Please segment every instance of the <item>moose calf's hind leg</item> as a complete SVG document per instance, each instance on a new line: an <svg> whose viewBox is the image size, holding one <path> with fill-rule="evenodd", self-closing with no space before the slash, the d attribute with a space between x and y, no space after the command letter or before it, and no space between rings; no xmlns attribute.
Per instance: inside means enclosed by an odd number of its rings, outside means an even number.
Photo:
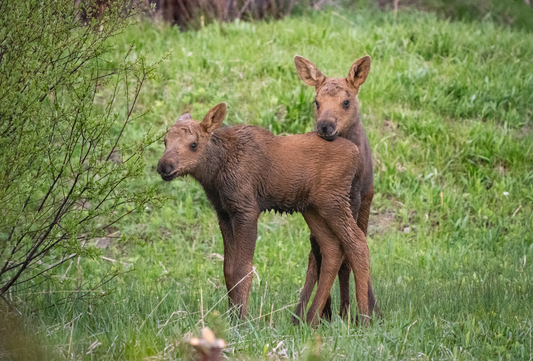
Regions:
<svg viewBox="0 0 533 361"><path fill-rule="evenodd" d="M377 304L373 291L372 284L370 279L369 277L368 284L368 293L369 313L371 314L375 314L376 318L381 318L382 316L381 312Z"/></svg>
<svg viewBox="0 0 533 361"><path fill-rule="evenodd" d="M293 324L298 324L298 317L303 320L305 314L305 310L310 299L314 288L319 279L322 257L316 238L312 233L310 236L311 249L308 260L308 267L305 281L295 313L297 317L293 317ZM331 304L331 296L328 297L322 313L322 317L327 320L331 320L332 315Z"/></svg>
<svg viewBox="0 0 533 361"><path fill-rule="evenodd" d="M338 242L332 242L329 244L320 245L323 252L323 260L321 270L321 274L319 278L317 290L314 298L306 318L308 324L314 327L318 324L320 315L323 314L323 310L327 303L328 298L336 276L342 262L342 250Z"/></svg>
<svg viewBox="0 0 533 361"><path fill-rule="evenodd" d="M354 273L356 288L356 296L358 304L359 312L364 318L363 323L368 323L369 308L368 299L368 288L370 276L370 265L368 248L365 235L358 227L349 210L349 205L344 206L336 206L326 210L321 213L330 228L341 242L345 257ZM342 205L342 200L338 202Z"/></svg>
<svg viewBox="0 0 533 361"><path fill-rule="evenodd" d="M342 262L342 249L338 240L328 228L326 223L318 213L312 211L304 212L304 217L308 225L312 232L316 237L317 242L320 248L322 256L322 260L321 264L317 290L306 318L306 322L312 326L316 326L325 307L335 278Z"/></svg>
<svg viewBox="0 0 533 361"><path fill-rule="evenodd" d="M366 194L362 200L358 215L357 221L357 225L361 230L367 237L370 209L374 193L373 187L371 187L370 191ZM376 303L371 281L369 276L368 287L368 296L369 310L370 314L375 313L379 317L381 317L381 313L379 308Z"/></svg>
<svg viewBox="0 0 533 361"><path fill-rule="evenodd" d="M350 302L350 297L349 293L351 269L346 259L342 264L339 270L339 281L341 301L340 313L340 317L344 319L349 316Z"/></svg>
<svg viewBox="0 0 533 361"><path fill-rule="evenodd" d="M368 246L363 232L354 224L353 227L354 238L355 242L351 243L344 247L346 254L350 261L354 274L356 289L356 295L360 316L363 324L368 324L370 319L371 313L369 298L369 286L371 286L370 277L370 264Z"/></svg>
<svg viewBox="0 0 533 361"><path fill-rule="evenodd" d="M367 233L370 211L371 204L373 197L373 189L370 193L366 194L362 200L359 208L357 214L357 224L366 237Z"/></svg>
<svg viewBox="0 0 533 361"><path fill-rule="evenodd" d="M310 239L311 243L311 249L315 259L317 276L316 282L318 282L320 278L321 269L322 261L322 254L318 243L315 237ZM322 312L321 317L326 320L330 321L332 317L331 300L331 292L327 299Z"/></svg>

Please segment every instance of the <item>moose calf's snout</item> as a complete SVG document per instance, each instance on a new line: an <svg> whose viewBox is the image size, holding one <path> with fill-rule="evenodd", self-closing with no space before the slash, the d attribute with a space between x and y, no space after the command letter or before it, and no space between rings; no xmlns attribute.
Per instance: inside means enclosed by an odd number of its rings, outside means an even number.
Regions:
<svg viewBox="0 0 533 361"><path fill-rule="evenodd" d="M322 120L316 123L316 131L318 132L319 136L326 140L331 141L335 139L336 139L337 135L336 127L334 122L329 120Z"/></svg>
<svg viewBox="0 0 533 361"><path fill-rule="evenodd" d="M164 161L164 159L160 159L158 163L157 171L161 176L164 179L169 176L173 173L174 169L173 165L169 162Z"/></svg>

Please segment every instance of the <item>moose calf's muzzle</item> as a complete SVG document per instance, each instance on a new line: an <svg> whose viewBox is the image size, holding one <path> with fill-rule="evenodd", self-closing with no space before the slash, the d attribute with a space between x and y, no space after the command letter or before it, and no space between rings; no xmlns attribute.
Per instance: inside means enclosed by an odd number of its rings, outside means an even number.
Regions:
<svg viewBox="0 0 533 361"><path fill-rule="evenodd" d="M164 158L161 158L158 163L157 171L161 176L163 180L168 181L169 181L173 179L175 174L173 165L169 162L165 162Z"/></svg>
<svg viewBox="0 0 533 361"><path fill-rule="evenodd" d="M332 141L336 139L338 135L338 131L337 131L335 122L330 120L320 120L320 121L316 123L316 127L315 128L321 138L326 139L324 140Z"/></svg>

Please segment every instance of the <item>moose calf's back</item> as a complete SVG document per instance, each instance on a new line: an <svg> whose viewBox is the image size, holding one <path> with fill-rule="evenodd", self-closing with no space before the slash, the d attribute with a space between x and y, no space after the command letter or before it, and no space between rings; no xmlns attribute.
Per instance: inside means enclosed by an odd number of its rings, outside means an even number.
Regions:
<svg viewBox="0 0 533 361"><path fill-rule="evenodd" d="M301 212L308 206L319 201L316 197L327 198L332 191L348 196L352 179L354 178L358 157L358 147L349 141L342 139L332 142L321 139L316 132L301 135L277 136L263 129L251 126L237 126L219 129L216 134L233 143L231 147L240 150L229 152L226 160L236 178L229 182L243 185L239 188L240 192L254 191L261 211L272 210L283 212ZM226 184L219 184L218 189L225 189ZM229 180L224 176L224 183Z"/></svg>

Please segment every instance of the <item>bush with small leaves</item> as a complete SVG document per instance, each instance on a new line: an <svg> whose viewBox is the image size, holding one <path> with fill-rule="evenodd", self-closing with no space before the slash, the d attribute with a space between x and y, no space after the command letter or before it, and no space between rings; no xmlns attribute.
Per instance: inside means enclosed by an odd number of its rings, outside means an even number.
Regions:
<svg viewBox="0 0 533 361"><path fill-rule="evenodd" d="M133 190L126 185L140 176L144 168L144 151L158 136L148 132L137 142L125 141L122 136L126 127L144 115L135 109L143 83L155 76L155 64L150 64L132 47L121 63L107 61L105 56L113 47L111 40L133 21L143 10L137 6L131 6L123 0L110 2L104 12L92 11L97 2L85 2L78 6L71 0L25 0L0 2L0 276L0 297L7 301L5 292L24 289L46 280L50 270L75 256L93 256L97 254L87 241L106 234L110 227L127 215L145 208L148 203L159 204L154 187Z"/></svg>

